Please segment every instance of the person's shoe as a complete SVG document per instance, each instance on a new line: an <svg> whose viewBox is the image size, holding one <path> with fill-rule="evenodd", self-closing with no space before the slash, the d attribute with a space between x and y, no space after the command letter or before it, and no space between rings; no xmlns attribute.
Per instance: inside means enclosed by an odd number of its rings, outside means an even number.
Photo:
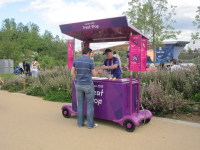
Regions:
<svg viewBox="0 0 200 150"><path fill-rule="evenodd" d="M98 127L98 124L94 124L94 126L92 127L88 127L88 129L92 129L93 128Z"/></svg>
<svg viewBox="0 0 200 150"><path fill-rule="evenodd" d="M85 122L82 126L77 126L80 127L86 126Z"/></svg>

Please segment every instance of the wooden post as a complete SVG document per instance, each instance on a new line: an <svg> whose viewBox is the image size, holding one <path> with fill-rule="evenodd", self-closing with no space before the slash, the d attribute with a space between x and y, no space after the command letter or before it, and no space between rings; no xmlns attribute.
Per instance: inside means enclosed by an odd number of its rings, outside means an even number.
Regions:
<svg viewBox="0 0 200 150"><path fill-rule="evenodd" d="M3 85L5 83L4 78L3 76L2 80L3 78Z"/></svg>
<svg viewBox="0 0 200 150"><path fill-rule="evenodd" d="M25 91L25 79L23 79L23 87Z"/></svg>

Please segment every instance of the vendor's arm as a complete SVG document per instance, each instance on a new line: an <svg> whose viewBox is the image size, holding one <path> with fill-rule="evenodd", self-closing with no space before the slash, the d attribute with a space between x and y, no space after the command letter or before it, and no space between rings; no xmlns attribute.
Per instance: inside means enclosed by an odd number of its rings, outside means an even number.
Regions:
<svg viewBox="0 0 200 150"><path fill-rule="evenodd" d="M106 65L101 66L102 71L103 70L108 69L116 69L118 66L118 64L115 64L111 66L104 66Z"/></svg>
<svg viewBox="0 0 200 150"><path fill-rule="evenodd" d="M95 70L94 63L91 59L90 67L92 75L92 76L96 77L99 73Z"/></svg>
<svg viewBox="0 0 200 150"><path fill-rule="evenodd" d="M72 67L71 72L71 76L74 78L76 78L75 69L75 67Z"/></svg>
<svg viewBox="0 0 200 150"><path fill-rule="evenodd" d="M92 76L96 77L99 73L97 71L96 72L94 68L92 71L91 69L92 75Z"/></svg>

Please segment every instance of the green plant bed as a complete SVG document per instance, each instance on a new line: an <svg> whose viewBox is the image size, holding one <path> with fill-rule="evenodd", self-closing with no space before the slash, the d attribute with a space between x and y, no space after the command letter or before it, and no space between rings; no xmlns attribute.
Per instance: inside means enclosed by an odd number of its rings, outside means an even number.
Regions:
<svg viewBox="0 0 200 150"><path fill-rule="evenodd" d="M72 94L64 91L58 91L60 92L55 91L51 91L53 92L48 93L43 97L45 101L46 100L51 101L62 102L66 102L71 103L72 101Z"/></svg>
<svg viewBox="0 0 200 150"><path fill-rule="evenodd" d="M200 93L196 93L193 97L192 95L189 101L192 102L200 102Z"/></svg>
<svg viewBox="0 0 200 150"><path fill-rule="evenodd" d="M180 110L186 114L190 114L189 113L193 114L194 112L194 110L192 106L188 105L183 105Z"/></svg>
<svg viewBox="0 0 200 150"><path fill-rule="evenodd" d="M23 87L19 85L17 85L12 87L7 91L12 92L17 92L21 90L22 90Z"/></svg>
<svg viewBox="0 0 200 150"><path fill-rule="evenodd" d="M26 89L26 94L28 95L37 96L41 96L39 97L45 96L45 95L42 89L40 88L42 87L37 87L31 86Z"/></svg>

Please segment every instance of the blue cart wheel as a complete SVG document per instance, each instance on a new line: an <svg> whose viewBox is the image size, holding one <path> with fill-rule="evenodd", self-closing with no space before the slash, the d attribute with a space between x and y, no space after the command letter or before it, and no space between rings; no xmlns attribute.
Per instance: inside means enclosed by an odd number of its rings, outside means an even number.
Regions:
<svg viewBox="0 0 200 150"><path fill-rule="evenodd" d="M130 120L125 120L123 124L124 128L127 132L133 132L135 129L135 124Z"/></svg>
<svg viewBox="0 0 200 150"><path fill-rule="evenodd" d="M68 112L70 111L66 108L65 107L62 111L62 113L65 118L68 118L72 115Z"/></svg>

